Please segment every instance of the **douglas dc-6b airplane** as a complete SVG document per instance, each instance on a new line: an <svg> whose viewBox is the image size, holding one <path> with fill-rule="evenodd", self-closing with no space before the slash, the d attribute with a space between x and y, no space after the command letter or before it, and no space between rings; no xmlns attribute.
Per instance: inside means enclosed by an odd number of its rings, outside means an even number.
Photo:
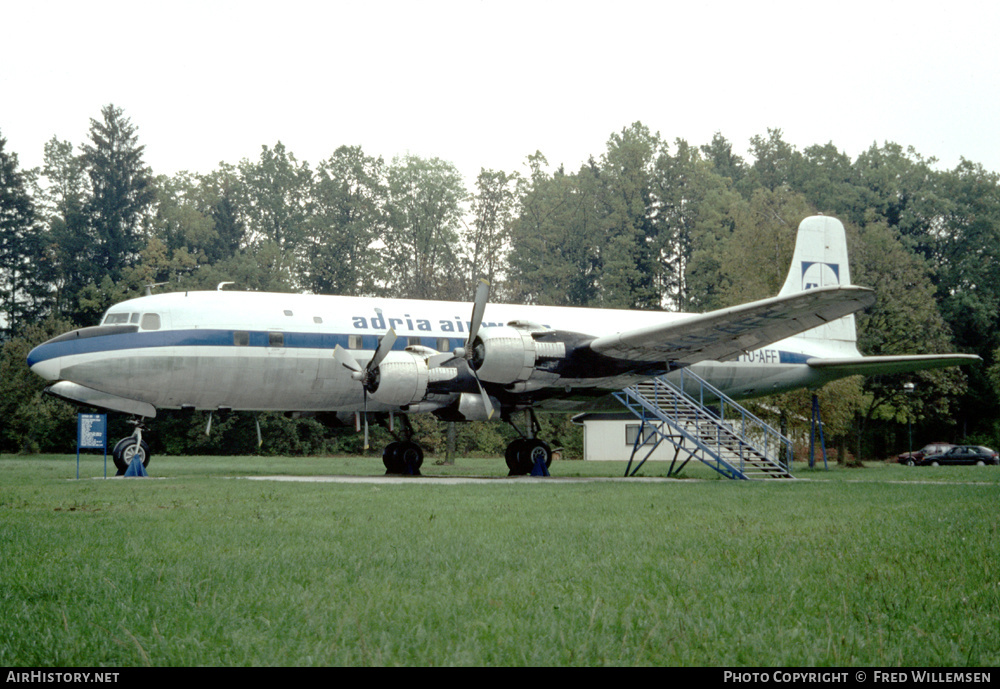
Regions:
<svg viewBox="0 0 1000 689"><path fill-rule="evenodd" d="M874 303L872 291L851 285L844 228L836 219L817 215L801 222L791 269L779 296L703 314L488 304L488 285L479 284L469 321L467 303L226 291L167 293L132 299L110 307L99 326L73 330L41 344L28 354L30 370L54 383L45 391L79 405L127 413L138 417L136 433L118 442L112 456L121 471L137 453L148 464L149 451L141 436L144 420L155 417L157 409L280 411L364 420L366 437L369 414L383 419L399 413L404 421L404 439L388 444L382 456L391 473L417 472L424 453L412 439L406 414L429 412L445 420L511 419L515 412L526 410L531 426L507 450L511 473L527 473L539 457L550 462L551 449L536 436L535 408L559 411L584 409L635 382L687 366L727 394L741 398L821 385L849 375L909 371L978 361L972 354L861 357L857 349L853 313Z"/></svg>

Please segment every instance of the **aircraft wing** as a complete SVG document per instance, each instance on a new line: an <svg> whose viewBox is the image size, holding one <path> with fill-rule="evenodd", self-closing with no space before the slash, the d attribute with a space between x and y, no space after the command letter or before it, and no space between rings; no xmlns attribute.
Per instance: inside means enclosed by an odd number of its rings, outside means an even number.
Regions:
<svg viewBox="0 0 1000 689"><path fill-rule="evenodd" d="M806 361L807 365L814 369L851 375L870 375L899 373L969 364L983 361L980 356L965 354L944 354L942 355L902 355L868 356L857 358L844 358L832 359L813 358Z"/></svg>
<svg viewBox="0 0 1000 689"><path fill-rule="evenodd" d="M874 302L874 294L870 289L854 286L833 286L812 289L782 297L776 297L710 312L658 325L644 327L600 337L590 343L591 350L607 356L632 361L668 361L681 364L691 364L705 360L723 361L735 358L744 352L756 349L822 325L869 306Z"/></svg>

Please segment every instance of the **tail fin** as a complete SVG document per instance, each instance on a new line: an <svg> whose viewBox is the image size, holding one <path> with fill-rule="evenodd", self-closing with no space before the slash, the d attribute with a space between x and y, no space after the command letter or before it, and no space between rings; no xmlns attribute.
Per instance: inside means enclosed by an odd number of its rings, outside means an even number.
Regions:
<svg viewBox="0 0 1000 689"><path fill-rule="evenodd" d="M804 219L799 226L791 267L779 296L790 295L813 288L837 285L851 285L845 229L841 222L833 217L821 216L812 216ZM857 337L854 316L849 315L799 335L800 339L823 341L828 347L832 345L846 356L859 356L856 345Z"/></svg>

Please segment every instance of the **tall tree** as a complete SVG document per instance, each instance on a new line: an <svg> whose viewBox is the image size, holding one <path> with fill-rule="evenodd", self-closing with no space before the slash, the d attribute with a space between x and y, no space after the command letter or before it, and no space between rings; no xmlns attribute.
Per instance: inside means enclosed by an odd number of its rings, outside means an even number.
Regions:
<svg viewBox="0 0 1000 689"><path fill-rule="evenodd" d="M35 208L28 192L28 186L24 173L18 170L17 154L6 152L6 140L0 136L0 334L4 337L16 332L21 328L26 317L36 315L40 295L36 274L42 255L42 242L35 220Z"/></svg>
<svg viewBox="0 0 1000 689"><path fill-rule="evenodd" d="M596 199L602 219L604 237L601 246L602 268L600 282L600 300L603 305L628 308L658 308L661 301L657 286L657 260L652 247L657 234L657 216L663 201L654 196L653 183L655 162L662 149L661 137L637 122L610 137L597 174L600 196Z"/></svg>
<svg viewBox="0 0 1000 689"><path fill-rule="evenodd" d="M512 225L511 242L509 292L512 300L547 305L583 306L592 304L597 297L600 261L599 246L601 235L600 216L596 207L597 187L596 164L585 166L577 175L567 175L561 167L551 175L546 172L547 161L539 151L528 157L530 176L522 181L520 209Z"/></svg>
<svg viewBox="0 0 1000 689"><path fill-rule="evenodd" d="M506 289L500 282L501 275L505 277L506 260L510 249L510 231L517 205L518 173L510 174L500 171L482 169L478 175L471 208L472 226L466 238L470 251L468 281L473 286L477 277L484 277L492 285L491 298L496 301L504 300Z"/></svg>
<svg viewBox="0 0 1000 689"><path fill-rule="evenodd" d="M238 166L243 185L243 204L252 245L265 241L273 242L283 251L295 252L304 238L312 185L312 174L307 163L301 162L279 141L274 147L262 146L261 155L255 163L244 159Z"/></svg>
<svg viewBox="0 0 1000 689"><path fill-rule="evenodd" d="M317 293L357 295L373 295L381 290L386 278L386 258L383 244L387 227L387 200L388 192L384 160L365 155L360 147L342 146L316 168L313 212L309 220L306 257L308 269L303 278L303 286Z"/></svg>
<svg viewBox="0 0 1000 689"><path fill-rule="evenodd" d="M97 243L92 261L115 281L120 277L123 269L135 263L143 246L142 223L155 198L151 172L142 159L144 146L139 145L135 127L119 107L109 105L102 108L102 121L91 119L90 143L83 146L83 162L90 179L92 196L86 206L85 211Z"/></svg>
<svg viewBox="0 0 1000 689"><path fill-rule="evenodd" d="M99 278L99 267L94 263L92 253L96 242L88 220L86 207L89 196L89 182L81 155L76 154L72 143L54 137L45 144L41 178L43 182L36 193L43 222L47 228L46 243L46 260L52 268L51 285L53 289L53 312L76 321L77 295L82 286Z"/></svg>
<svg viewBox="0 0 1000 689"><path fill-rule="evenodd" d="M655 176L656 192L662 207L657 214L655 247L658 258L658 278L663 308L685 311L698 311L712 308L718 293L717 276L720 246L734 231L735 213L742 199L733 189L733 175L742 176L737 170L738 157L726 156L730 169L726 176L719 172L716 161L703 159L696 148L679 138L675 144L676 154L666 150L658 157ZM712 155L723 155L718 149L729 145L718 134L713 141Z"/></svg>
<svg viewBox="0 0 1000 689"><path fill-rule="evenodd" d="M732 143L727 140L720 132L716 132L713 136L711 143L700 147L703 157L712 167L715 173L721 177L729 179L731 185L738 184L746 174L747 170L745 162L741 157L733 153Z"/></svg>
<svg viewBox="0 0 1000 689"><path fill-rule="evenodd" d="M464 293L468 290L462 275L453 270L460 254L460 230L467 194L460 174L453 165L437 158L426 159L408 155L394 160L388 170L390 207L386 250L391 259L389 281L395 294L412 298L442 298Z"/></svg>

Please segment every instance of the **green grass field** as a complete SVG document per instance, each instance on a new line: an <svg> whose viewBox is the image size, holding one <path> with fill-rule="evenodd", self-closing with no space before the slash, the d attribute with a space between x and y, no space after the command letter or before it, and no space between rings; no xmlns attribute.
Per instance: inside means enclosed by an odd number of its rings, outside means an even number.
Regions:
<svg viewBox="0 0 1000 689"><path fill-rule="evenodd" d="M908 468L886 465L819 471L795 468L802 481L780 485L716 480L708 469L689 466L682 481L656 483L572 482L520 478L460 486L416 478L400 484L249 481L234 477L280 474L382 474L381 460L355 458L153 457L150 479L101 480L101 456L88 454L75 481L75 456L0 457L0 666L460 665L995 666L1000 663L1000 469L993 467ZM504 475L503 460L461 459L454 468L424 464L427 475ZM556 476L621 476L622 464L563 461L552 465ZM645 476L666 475L664 463L644 469Z"/></svg>

